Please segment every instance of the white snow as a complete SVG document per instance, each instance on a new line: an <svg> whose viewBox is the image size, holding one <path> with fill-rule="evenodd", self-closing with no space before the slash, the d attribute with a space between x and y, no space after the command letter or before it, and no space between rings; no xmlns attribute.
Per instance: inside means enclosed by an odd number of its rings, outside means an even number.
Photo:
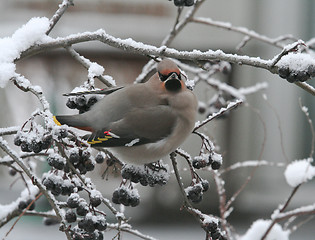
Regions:
<svg viewBox="0 0 315 240"><path fill-rule="evenodd" d="M105 70L104 67L103 67L100 65L94 62L92 62L88 70L88 78L95 78L93 77L102 75Z"/></svg>
<svg viewBox="0 0 315 240"><path fill-rule="evenodd" d="M309 159L298 160L294 161L288 165L284 173L287 182L291 187L295 187L307 181L312 179L315 175L315 167L312 166L311 163L314 160L309 158Z"/></svg>
<svg viewBox="0 0 315 240"><path fill-rule="evenodd" d="M12 36L0 39L0 53L1 51L0 60L0 87L4 88L9 80L17 74L15 72L16 68L14 61L15 59L19 58L21 53L29 48L33 45L38 42L43 42L50 38L45 34L49 27L49 19L45 17L40 18L35 16L34 18L30 19L27 23L17 30L15 32Z"/></svg>
<svg viewBox="0 0 315 240"><path fill-rule="evenodd" d="M304 53L293 53L291 52L286 55L282 57L276 65L279 67L284 67L288 68L292 71L295 72L308 71L308 67L312 65L315 66L315 60L310 54Z"/></svg>
<svg viewBox="0 0 315 240"><path fill-rule="evenodd" d="M272 222L271 220L267 220L259 219L254 222L244 235L239 238L238 240L261 240L262 237ZM266 240L289 240L289 231L283 230L281 226L277 223L276 223L271 230L265 239Z"/></svg>

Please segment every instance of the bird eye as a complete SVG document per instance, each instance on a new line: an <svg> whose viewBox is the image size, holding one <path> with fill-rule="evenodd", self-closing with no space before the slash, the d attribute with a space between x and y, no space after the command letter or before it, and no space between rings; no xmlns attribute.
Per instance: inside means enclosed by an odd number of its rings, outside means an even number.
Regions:
<svg viewBox="0 0 315 240"><path fill-rule="evenodd" d="M160 80L163 82L169 77L162 74L159 72L158 72Z"/></svg>

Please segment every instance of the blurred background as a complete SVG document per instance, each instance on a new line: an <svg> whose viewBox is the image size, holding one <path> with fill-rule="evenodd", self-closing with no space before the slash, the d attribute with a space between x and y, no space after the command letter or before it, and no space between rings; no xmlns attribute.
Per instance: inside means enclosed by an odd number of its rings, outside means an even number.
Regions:
<svg viewBox="0 0 315 240"><path fill-rule="evenodd" d="M311 148L311 132L306 119L299 106L299 100L309 108L311 119L315 119L315 104L314 97L277 76L264 70L246 66L233 65L230 75L216 75L215 77L235 87L248 87L260 82L267 82L269 86L266 90L248 96L248 103L229 114L227 118L216 120L209 123L204 130L219 147L224 159L223 168L237 162L258 159L263 143L264 134L266 134L266 141L262 158L268 161L285 164L294 160L308 158ZM104 29L107 33L120 38L131 38L137 41L158 46L174 24L177 10L172 1L162 0L74 0L75 6L68 9L51 33L52 37L62 37L75 33ZM276 38L282 35L291 34L298 39L308 40L315 36L315 0L269 0L261 1L255 0L221 1L207 0L198 11L196 15L230 23L235 26L242 26L272 38ZM126 215L132 218L132 224L144 233L160 239L204 239L204 234L193 217L179 209L182 202L177 183L173 176L165 187L139 187L142 204L135 209L127 208ZM65 106L66 100L62 95L87 80L87 71L67 54L65 50L59 49L21 60L17 64L17 72L22 74L34 84L41 85L53 112L57 114L66 114L74 112ZM286 183L283 174L284 168L262 167L256 171L253 179L236 201L230 219L239 234L243 234L253 221L259 218L269 218L273 210L289 196L291 189ZM97 42L90 42L75 45L74 48L85 57L104 66L106 74L111 75L118 85L132 83L148 60L146 57L127 53ZM213 27L189 23L170 46L180 50L198 49L203 51L220 49L228 53L236 53L235 48L244 37L239 34ZM0 0L0 37L10 36L33 16L44 16L51 18L61 1L51 0ZM14 126L23 124L34 110L39 107L37 100L30 94L22 92L10 83L5 89L0 89L0 127ZM55 227L42 227L40 218L32 217L23 217L7 239L65 239L64 235L58 232ZM6 204L17 198L24 186L21 180L10 186L15 179L9 176L7 167L0 166L0 204ZM238 54L242 54L269 59L282 50L252 39ZM206 213L218 214L218 200L214 183L210 173L201 172L202 176L210 181L211 190L205 194L203 202L196 206ZM101 179L100 175L105 169L96 169L90 176L104 196L111 198L111 194L121 181L120 176L111 176L108 181ZM224 175L228 197L238 190L251 172L252 168L233 171ZM303 185L294 198L289 209L315 202L314 182ZM314 239L314 220L305 224L298 230L292 234L290 239ZM196 136L192 136L182 147L193 155L198 154L200 143ZM215 90L201 84L195 90L200 100L210 99ZM12 221L0 230L1 238L12 225ZM186 185L189 185L189 172L181 172ZM47 208L45 201L40 200L38 206L43 209ZM104 236L109 240L117 233L113 232ZM39 171L47 169L47 165L39 164ZM308 83L314 86L315 82L313 78ZM263 97L264 93L267 97L267 102ZM135 239L129 236L125 239Z"/></svg>

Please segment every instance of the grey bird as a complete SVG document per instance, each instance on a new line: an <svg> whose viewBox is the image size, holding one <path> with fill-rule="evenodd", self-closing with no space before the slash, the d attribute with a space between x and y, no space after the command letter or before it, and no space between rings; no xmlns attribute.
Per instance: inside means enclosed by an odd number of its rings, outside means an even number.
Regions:
<svg viewBox="0 0 315 240"><path fill-rule="evenodd" d="M82 114L62 116L54 116L54 121L59 125L65 124L69 126L90 131L92 132L87 142L93 147L100 148L109 148L120 160L134 164L148 164L159 160L178 148L191 133L195 125L197 109L197 100L193 92L187 88L179 68L171 59L164 59L157 65L157 71L147 82L118 88L110 91L110 93L97 103L88 111Z"/></svg>

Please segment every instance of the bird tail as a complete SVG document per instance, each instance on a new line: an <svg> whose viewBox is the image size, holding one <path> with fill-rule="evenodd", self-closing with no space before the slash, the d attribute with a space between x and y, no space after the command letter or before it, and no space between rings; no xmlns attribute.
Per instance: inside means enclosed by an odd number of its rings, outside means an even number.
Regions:
<svg viewBox="0 0 315 240"><path fill-rule="evenodd" d="M89 131L93 131L93 129L84 121L83 120L80 115L63 115L61 116L53 116L53 119L55 123L59 126L63 125L67 125L73 127L83 130Z"/></svg>

